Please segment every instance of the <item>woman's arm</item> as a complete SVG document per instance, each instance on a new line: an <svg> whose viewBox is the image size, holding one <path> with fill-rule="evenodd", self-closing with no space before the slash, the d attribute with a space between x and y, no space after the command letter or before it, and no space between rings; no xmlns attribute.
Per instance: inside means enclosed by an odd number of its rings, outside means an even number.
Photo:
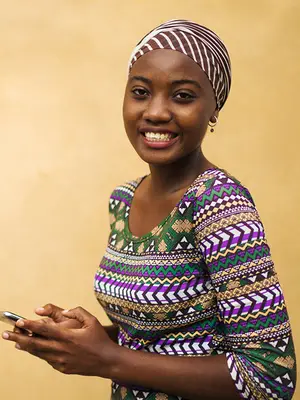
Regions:
<svg viewBox="0 0 300 400"><path fill-rule="evenodd" d="M224 400L229 399L236 399L240 398L234 384L229 372L225 355L201 357L167 356L120 348L113 363L109 373L109 378L126 386L138 386L146 388L176 396L181 396L186 399L193 400L220 399Z"/></svg>
<svg viewBox="0 0 300 400"><path fill-rule="evenodd" d="M81 324L81 328L72 329L54 324L46 324L41 321L21 320L17 322L17 327L27 329L39 335L38 337L29 337L16 332L6 332L3 337L16 343L19 349L26 351L48 362L54 368L63 373L96 376L112 379L129 385L140 386L176 396L181 396L190 400L219 399L237 399L238 395L227 368L225 356L197 357L165 356L132 350L119 346L111 340L97 319L81 308L63 312L71 321L77 321Z"/></svg>
<svg viewBox="0 0 300 400"><path fill-rule="evenodd" d="M271 257L263 226L249 191L233 178L220 176L197 200L197 207L194 218L197 243L203 257L216 294L219 313L219 349L225 351L229 370L237 388L242 398L251 399L271 398L290 399L295 391L296 375L296 360L290 324L282 291Z"/></svg>

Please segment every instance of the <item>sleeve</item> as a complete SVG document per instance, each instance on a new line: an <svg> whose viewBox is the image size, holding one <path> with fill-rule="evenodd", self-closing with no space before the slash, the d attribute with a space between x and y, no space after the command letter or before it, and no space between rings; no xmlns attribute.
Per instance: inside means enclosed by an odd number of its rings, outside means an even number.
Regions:
<svg viewBox="0 0 300 400"><path fill-rule="evenodd" d="M194 217L196 242L205 262L216 295L218 307L218 353L226 353L228 368L241 398L248 399L291 399L295 390L296 372L296 362L290 324L281 287L273 265L263 226L250 194L243 186L234 180L228 178L222 181L219 180L197 198Z"/></svg>

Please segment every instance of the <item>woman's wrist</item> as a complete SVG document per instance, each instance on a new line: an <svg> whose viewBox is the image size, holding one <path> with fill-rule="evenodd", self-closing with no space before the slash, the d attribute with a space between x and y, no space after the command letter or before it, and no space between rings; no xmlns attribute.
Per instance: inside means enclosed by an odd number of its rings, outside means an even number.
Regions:
<svg viewBox="0 0 300 400"><path fill-rule="evenodd" d="M112 379L113 373L119 363L119 359L120 351L122 347L118 345L118 337L119 327L115 324L111 324L113 325L103 326L104 329L109 338L109 340L103 345L103 343L100 344L101 348L99 348L100 352L99 357L100 363L98 364L99 366L95 374L97 376L108 379Z"/></svg>
<svg viewBox="0 0 300 400"><path fill-rule="evenodd" d="M122 346L116 345L109 350L109 360L108 367L106 372L107 378L113 381L122 381L123 377L124 369L128 369L129 367L128 363L132 356L134 351Z"/></svg>
<svg viewBox="0 0 300 400"><path fill-rule="evenodd" d="M124 350L129 350L120 346L115 342L111 340L109 344L106 344L105 349L101 348L101 356L99 365L99 369L95 375L103 378L113 380L117 380L120 375L120 371L123 366L123 362L124 358L123 356ZM99 345L102 346L102 344Z"/></svg>

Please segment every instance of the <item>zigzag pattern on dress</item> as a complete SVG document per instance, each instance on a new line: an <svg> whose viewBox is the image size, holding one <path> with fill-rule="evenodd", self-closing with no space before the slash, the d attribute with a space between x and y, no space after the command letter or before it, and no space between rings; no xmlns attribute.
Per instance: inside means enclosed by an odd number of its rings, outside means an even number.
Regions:
<svg viewBox="0 0 300 400"><path fill-rule="evenodd" d="M144 178L121 185L112 192L109 206L111 230L108 246L95 276L94 287L97 298L111 320L120 326L118 344L133 350L168 355L196 357L208 355L226 354L229 371L242 398L249 399L263 399L267 398L290 399L295 386L295 356L290 325L282 292L272 261L263 226L249 191L225 171L214 168L198 176L169 215L149 233L138 238L131 234L129 224L129 213L135 190ZM132 389L113 382L113 400L155 399L174 400L180 398L141 388Z"/></svg>
<svg viewBox="0 0 300 400"><path fill-rule="evenodd" d="M137 388L136 389L132 388L128 388L117 383L113 382L112 385L112 393L111 400L130 400L134 399L139 400L188 400L178 396L170 396L172 395L167 396L166 394L158 392L154 392L151 390L146 391L145 389Z"/></svg>

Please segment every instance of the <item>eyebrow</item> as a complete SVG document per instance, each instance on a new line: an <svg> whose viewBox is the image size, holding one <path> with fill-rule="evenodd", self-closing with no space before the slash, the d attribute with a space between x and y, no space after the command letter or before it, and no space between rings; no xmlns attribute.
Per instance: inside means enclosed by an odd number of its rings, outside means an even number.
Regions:
<svg viewBox="0 0 300 400"><path fill-rule="evenodd" d="M152 82L151 80L142 76L133 76L130 78L130 82L134 81L135 80L144 81L142 82L149 84L149 86Z"/></svg>
<svg viewBox="0 0 300 400"><path fill-rule="evenodd" d="M182 79L180 80L176 80L172 81L172 85L189 84L191 84L199 88L200 89L202 89L201 85L196 81L195 80L187 79ZM135 81L133 80L138 80L150 85L152 82L150 79L146 78L143 76L133 76L130 78L130 82Z"/></svg>
<svg viewBox="0 0 300 400"><path fill-rule="evenodd" d="M202 89L201 85L198 82L194 80L186 79L181 79L183 80L178 80L172 81L173 86L174 85L185 84L192 84L196 86L200 89Z"/></svg>

